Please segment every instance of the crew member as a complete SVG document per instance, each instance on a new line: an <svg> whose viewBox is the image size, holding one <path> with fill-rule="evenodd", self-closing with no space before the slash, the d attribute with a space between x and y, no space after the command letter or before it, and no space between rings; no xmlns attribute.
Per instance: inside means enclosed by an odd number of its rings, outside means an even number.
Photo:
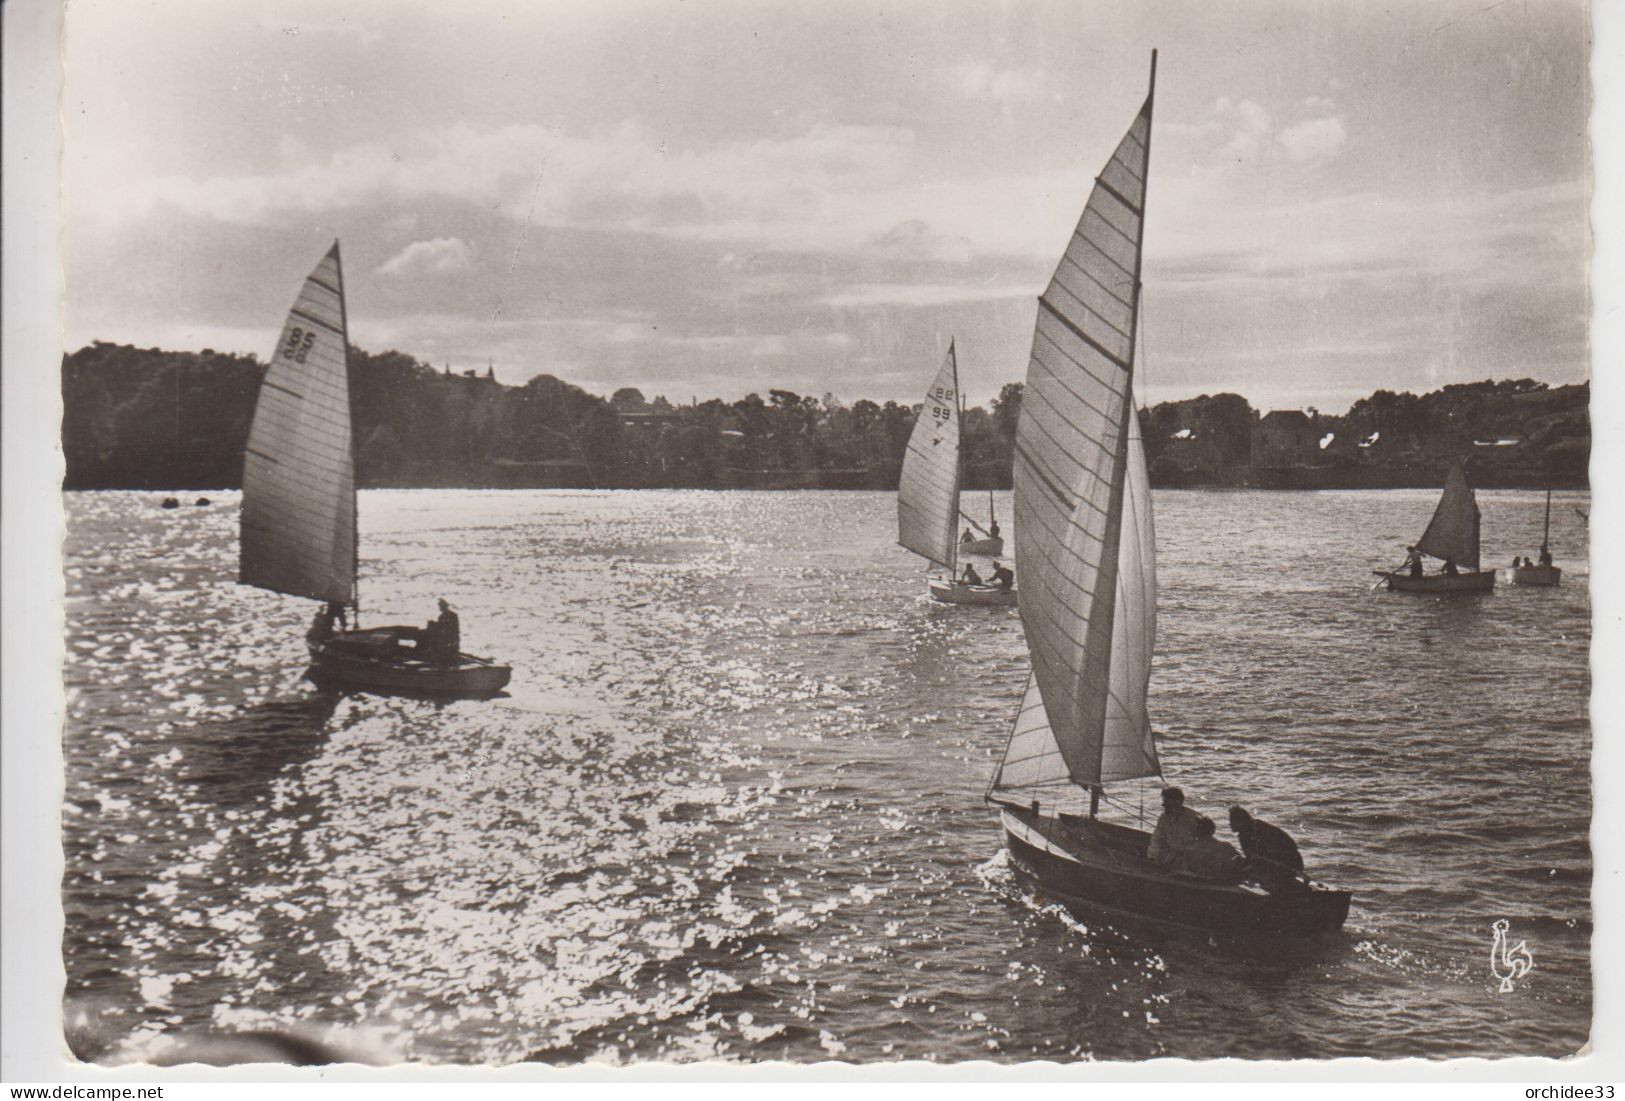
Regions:
<svg viewBox="0 0 1625 1101"><path fill-rule="evenodd" d="M1184 805L1184 795L1180 788L1171 786L1162 791L1162 800L1164 809L1155 826L1146 855L1152 862L1165 866L1173 866L1186 851L1193 847L1199 835L1199 826L1205 817Z"/></svg>
<svg viewBox="0 0 1625 1101"><path fill-rule="evenodd" d="M1240 805L1229 808L1229 821L1247 861L1246 871L1271 893L1302 888L1304 863L1295 842L1283 829L1253 817Z"/></svg>

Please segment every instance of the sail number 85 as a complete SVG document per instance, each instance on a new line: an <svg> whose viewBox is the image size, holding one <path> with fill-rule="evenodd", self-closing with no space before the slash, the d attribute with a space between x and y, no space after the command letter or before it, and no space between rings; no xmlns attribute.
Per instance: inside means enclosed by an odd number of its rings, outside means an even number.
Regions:
<svg viewBox="0 0 1625 1101"><path fill-rule="evenodd" d="M303 364L308 353L313 345L316 335L313 330L305 330L298 326L294 326L290 330L281 352L282 356Z"/></svg>

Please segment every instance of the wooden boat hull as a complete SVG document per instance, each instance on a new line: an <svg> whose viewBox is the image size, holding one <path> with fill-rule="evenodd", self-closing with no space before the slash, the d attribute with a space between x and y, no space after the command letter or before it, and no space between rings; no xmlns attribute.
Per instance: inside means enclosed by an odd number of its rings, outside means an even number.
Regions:
<svg viewBox="0 0 1625 1101"><path fill-rule="evenodd" d="M1148 833L1067 816L1054 817L1004 805L1000 807L1006 843L1017 876L1081 917L1120 916L1203 933L1244 940L1310 938L1338 932L1346 920L1352 895L1316 885L1298 892L1269 894L1256 886L1225 884L1162 871L1131 850L1142 852Z"/></svg>
<svg viewBox="0 0 1625 1101"><path fill-rule="evenodd" d="M1437 574L1413 577L1408 574L1385 573L1389 591L1418 594L1445 594L1483 592L1493 590L1497 573L1492 570L1481 570L1452 576Z"/></svg>
<svg viewBox="0 0 1625 1101"><path fill-rule="evenodd" d="M928 585L932 599L945 603L1009 607L1018 605L1017 592L1014 588L1005 589L998 586L972 585L932 578Z"/></svg>
<svg viewBox="0 0 1625 1101"><path fill-rule="evenodd" d="M963 541L958 544L958 552L960 556L971 556L996 557L1004 554L1004 543L1001 537L991 537L983 539L970 541Z"/></svg>
<svg viewBox="0 0 1625 1101"><path fill-rule="evenodd" d="M1526 567L1515 567L1512 572L1512 580L1515 585L1548 587L1560 585L1562 569L1555 566L1534 565Z"/></svg>
<svg viewBox="0 0 1625 1101"><path fill-rule="evenodd" d="M415 638L415 628L386 627L342 632L327 640L308 642L312 664L306 676L320 686L388 694L439 696L491 696L504 689L511 676L511 667L474 655L459 653L456 664L433 662L416 657L412 648L401 644L403 639Z"/></svg>

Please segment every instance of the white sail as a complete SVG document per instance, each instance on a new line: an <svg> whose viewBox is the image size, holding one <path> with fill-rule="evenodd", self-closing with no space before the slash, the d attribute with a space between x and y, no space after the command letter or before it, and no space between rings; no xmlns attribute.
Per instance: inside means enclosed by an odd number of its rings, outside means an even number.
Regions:
<svg viewBox="0 0 1625 1101"><path fill-rule="evenodd" d="M353 597L356 575L356 507L345 313L339 248L337 242L306 280L289 315L261 387L244 459L239 581L278 592L326 601L349 602Z"/></svg>
<svg viewBox="0 0 1625 1101"><path fill-rule="evenodd" d="M1148 98L1101 174L1039 307L1016 441L1014 469L1015 523L1022 536L1017 548L1017 573L1022 589L1022 618L1036 682L1060 757L1073 784L1086 785L1158 773L1144 702L1154 631L1155 588L1150 503L1132 398L1134 341L1152 99Z"/></svg>
<svg viewBox="0 0 1625 1101"><path fill-rule="evenodd" d="M1149 479L1138 417L1131 394L1127 464L1119 545L1116 601L1114 610L1110 676L1100 775L1101 782L1161 774L1146 703L1155 640L1156 606L1155 545Z"/></svg>
<svg viewBox="0 0 1625 1101"><path fill-rule="evenodd" d="M1035 678L1030 673L993 787L997 790L1017 790L1030 791L1057 786L1072 787L1070 772L1056 744Z"/></svg>
<svg viewBox="0 0 1625 1101"><path fill-rule="evenodd" d="M1156 590L1153 527L1149 484L1138 420L1135 415L1130 422L1123 519L1119 537L1117 595L1114 609L1111 673L1108 685L1108 707L1103 731L1099 782L1161 774L1145 700L1154 648ZM1071 789L1075 780L1055 738L1035 675L1030 675L1003 759L993 784L994 790L1038 792L1042 789ZM1055 795L1045 792L1047 800L1053 802Z"/></svg>
<svg viewBox="0 0 1625 1101"><path fill-rule="evenodd" d="M956 525L959 515L959 467L960 421L956 358L952 341L945 360L926 395L905 452L898 492L898 542L906 548L952 571L956 558Z"/></svg>
<svg viewBox="0 0 1625 1101"><path fill-rule="evenodd" d="M1467 482L1462 466L1458 462L1452 468L1447 478L1442 496L1426 530L1416 546L1422 553L1443 559L1453 559L1457 565L1476 571L1480 564L1480 513L1474 492Z"/></svg>

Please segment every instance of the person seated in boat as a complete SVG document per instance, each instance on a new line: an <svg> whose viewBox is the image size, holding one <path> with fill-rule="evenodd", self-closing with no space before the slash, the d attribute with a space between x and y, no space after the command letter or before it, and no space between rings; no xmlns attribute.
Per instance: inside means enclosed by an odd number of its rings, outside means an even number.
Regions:
<svg viewBox="0 0 1625 1101"><path fill-rule="evenodd" d="M1228 842L1217 839L1215 825L1209 817L1201 816L1196 827L1196 836L1189 847L1181 853L1177 862L1177 868L1199 878L1223 882L1236 882L1242 877L1246 861L1233 845Z"/></svg>
<svg viewBox="0 0 1625 1101"><path fill-rule="evenodd" d="M961 543L970 543L975 542L971 529L968 527L964 529L961 539Z"/></svg>
<svg viewBox="0 0 1625 1101"><path fill-rule="evenodd" d="M974 565L967 562L959 579L962 584L973 585L982 585L984 582Z"/></svg>
<svg viewBox="0 0 1625 1101"><path fill-rule="evenodd" d="M1539 564L1543 567L1550 567L1553 563L1553 557L1548 547L1543 545L1539 555Z"/></svg>
<svg viewBox="0 0 1625 1101"><path fill-rule="evenodd" d="M330 640L335 634L335 604L329 603L318 609L306 636L308 642L319 644ZM341 614L343 606L338 606Z"/></svg>
<svg viewBox="0 0 1625 1101"><path fill-rule="evenodd" d="M1423 576L1423 564L1422 557L1415 546L1407 546L1408 557L1402 569L1408 569L1410 577L1419 578Z"/></svg>
<svg viewBox="0 0 1625 1101"><path fill-rule="evenodd" d="M1441 571L1442 575L1450 577L1455 577L1459 576L1459 570L1453 558L1446 558Z"/></svg>
<svg viewBox="0 0 1625 1101"><path fill-rule="evenodd" d="M1522 567L1522 560L1520 556L1515 555L1512 564L1512 568L1516 569Z"/></svg>
<svg viewBox="0 0 1625 1101"><path fill-rule="evenodd" d="M438 602L440 611L438 616L427 625L420 637L419 647L423 650L425 659L438 664L457 664L460 651L460 621L455 609L442 597Z"/></svg>
<svg viewBox="0 0 1625 1101"><path fill-rule="evenodd" d="M989 537L995 539L1000 537L1000 529L996 520L990 520L989 529Z"/></svg>
<svg viewBox="0 0 1625 1101"><path fill-rule="evenodd" d="M1167 867L1175 866L1186 851L1192 848L1200 836L1199 829L1205 817L1185 806L1181 788L1169 786L1162 791L1163 811L1154 828L1147 852L1148 859L1157 864Z"/></svg>
<svg viewBox="0 0 1625 1101"><path fill-rule="evenodd" d="M1294 840L1282 829L1252 816L1247 810L1238 805L1229 809L1229 822L1246 859L1246 874L1272 893L1302 887L1303 860Z"/></svg>
<svg viewBox="0 0 1625 1101"><path fill-rule="evenodd" d="M996 585L1007 592L1012 588L1014 581L1014 572L997 561L994 561L990 584Z"/></svg>

